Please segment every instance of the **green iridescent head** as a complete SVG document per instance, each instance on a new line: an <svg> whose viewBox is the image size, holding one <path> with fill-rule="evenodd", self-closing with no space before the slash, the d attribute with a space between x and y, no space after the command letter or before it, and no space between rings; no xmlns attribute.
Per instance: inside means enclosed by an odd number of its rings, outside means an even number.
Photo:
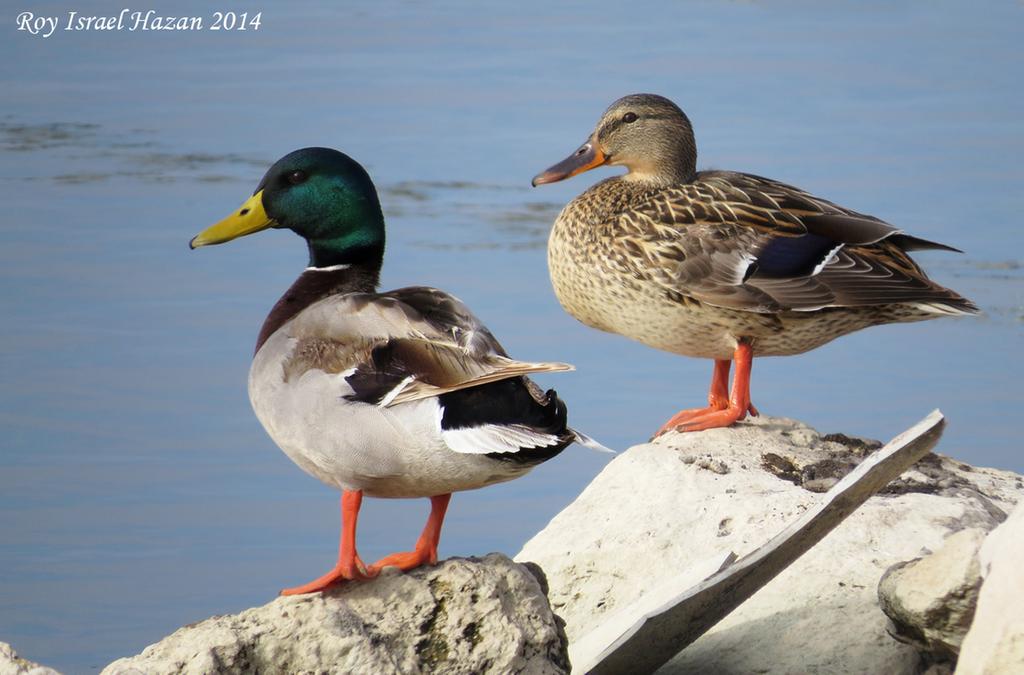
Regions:
<svg viewBox="0 0 1024 675"><path fill-rule="evenodd" d="M234 213L196 236L190 243L191 248L221 243L269 228L288 228L306 239L310 253L310 265L316 267L372 261L379 262L382 257L385 239L384 222L376 190L369 176L361 165L343 153L332 149L315 147L297 150L283 157L271 166L251 197Z"/></svg>

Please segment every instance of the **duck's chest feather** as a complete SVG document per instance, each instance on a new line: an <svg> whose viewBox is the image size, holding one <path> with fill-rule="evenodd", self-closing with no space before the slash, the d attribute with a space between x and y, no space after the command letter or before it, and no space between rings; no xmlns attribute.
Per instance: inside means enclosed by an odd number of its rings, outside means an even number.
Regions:
<svg viewBox="0 0 1024 675"><path fill-rule="evenodd" d="M564 308L583 323L602 330L617 332L617 318L628 302L634 302L644 293L639 279L625 273L615 259L618 254L616 219L634 197L618 188L617 182L605 181L595 186L569 203L558 216L550 234L548 245L549 274L557 297Z"/></svg>
<svg viewBox="0 0 1024 675"><path fill-rule="evenodd" d="M657 190L634 188L621 182L606 181L595 186L569 203L556 220L549 237L548 260L550 278L557 298L566 311L584 324L607 332L618 333L666 351L710 358L727 358L736 345L732 325L741 320L745 328L764 332L772 329L770 317L761 316L720 316L702 303L679 292L671 292L637 271L636 264L626 264L625 257L638 254L623 243L632 223L618 216L634 202Z"/></svg>

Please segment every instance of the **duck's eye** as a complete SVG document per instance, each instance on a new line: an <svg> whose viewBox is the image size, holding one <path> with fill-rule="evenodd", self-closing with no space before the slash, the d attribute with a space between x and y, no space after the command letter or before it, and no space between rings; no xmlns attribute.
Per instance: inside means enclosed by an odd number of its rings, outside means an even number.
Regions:
<svg viewBox="0 0 1024 675"><path fill-rule="evenodd" d="M634 122L638 119L638 115L633 112L628 112L623 115L622 120L625 123L630 123Z"/></svg>
<svg viewBox="0 0 1024 675"><path fill-rule="evenodd" d="M306 172L301 170L291 171L287 176L287 179L290 184L295 185L305 182L307 180L308 176Z"/></svg>

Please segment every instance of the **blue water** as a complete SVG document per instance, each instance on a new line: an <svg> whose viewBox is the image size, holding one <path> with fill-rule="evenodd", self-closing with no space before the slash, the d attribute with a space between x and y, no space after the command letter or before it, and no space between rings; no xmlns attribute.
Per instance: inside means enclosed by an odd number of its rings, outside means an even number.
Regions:
<svg viewBox="0 0 1024 675"><path fill-rule="evenodd" d="M972 463L1024 471L1017 426L1022 370L1018 356L1024 322L1020 214L1024 209L1023 5L1016 3L783 3L519 2L498 8L469 3L384 3L345 10L323 0L273 8L239 2L234 10L264 11L258 33L68 33L44 39L15 31L16 5L6 4L0 27L0 187L4 209L0 244L0 636L26 656L70 672L92 672L189 622L267 602L280 588L316 577L333 563L338 524L336 494L295 468L268 440L249 409L245 384L252 344L265 312L305 263L303 244L288 232L271 232L209 250L187 251L188 238L241 203L272 160L297 147L328 144L364 162L381 190L390 229L384 286L429 283L466 300L518 358L573 361L578 372L538 378L568 401L573 424L620 450L644 439L676 410L702 402L712 366L588 329L561 312L548 284L544 248L548 228L561 205L609 170L533 190L529 178L579 146L608 102L629 92L652 91L674 98L695 122L702 165L773 176L966 252L919 254L931 275L982 305L984 317L869 329L801 357L755 362L752 394L762 413L800 418L820 429L887 439L938 406L951 421L940 450ZM608 458L575 447L520 481L454 497L442 543L442 556L516 551L598 473ZM369 560L411 545L427 513L427 501L367 501L360 524L360 552ZM163 13L210 14L198 3L159 3ZM115 14L121 5L83 1L82 13ZM35 13L66 15L67 4L32 2Z"/></svg>

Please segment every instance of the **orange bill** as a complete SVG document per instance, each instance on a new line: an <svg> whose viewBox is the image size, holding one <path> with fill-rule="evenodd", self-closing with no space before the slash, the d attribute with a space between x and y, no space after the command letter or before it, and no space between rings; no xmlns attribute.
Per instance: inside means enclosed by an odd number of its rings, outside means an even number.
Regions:
<svg viewBox="0 0 1024 675"><path fill-rule="evenodd" d="M533 178L532 183L534 187L544 184L557 182L604 164L608 159L592 140L582 145L579 149L565 159L547 169Z"/></svg>

